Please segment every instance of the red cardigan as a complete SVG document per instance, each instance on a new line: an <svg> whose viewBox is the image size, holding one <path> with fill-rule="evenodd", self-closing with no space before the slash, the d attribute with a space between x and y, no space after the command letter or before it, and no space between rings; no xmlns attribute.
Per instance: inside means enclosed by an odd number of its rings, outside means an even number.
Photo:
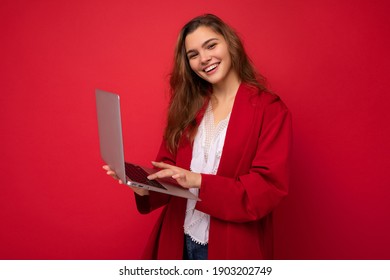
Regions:
<svg viewBox="0 0 390 280"><path fill-rule="evenodd" d="M202 174L202 181L199 196L202 200L196 204L196 209L210 215L210 223L208 253L208 259L273 259L272 220L272 211L287 193L288 189L289 157L291 145L291 117L290 112L278 96L269 93L261 92L242 83L239 88L234 102L218 171L216 175L210 175ZM142 196L135 195L139 213L148 213L164 205L164 208L156 224L148 242L143 258L148 259L182 259L183 250L184 222L186 206L186 199L159 193L151 192L149 196ZM186 169L190 167L192 152L192 144L183 137L176 157L169 153L163 141L156 160L173 164ZM198 118L198 124L203 116L201 111Z"/></svg>

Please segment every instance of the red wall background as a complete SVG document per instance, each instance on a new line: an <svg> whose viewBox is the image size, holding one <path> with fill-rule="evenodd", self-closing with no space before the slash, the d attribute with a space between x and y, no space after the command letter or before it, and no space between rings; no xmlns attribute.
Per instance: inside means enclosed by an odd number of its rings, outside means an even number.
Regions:
<svg viewBox="0 0 390 280"><path fill-rule="evenodd" d="M119 186L104 174L99 153L94 95L94 88L100 88L120 93L122 98L126 158L146 165L153 159L160 143L167 104L168 78L176 36L182 25L191 18L205 12L216 13L239 31L250 55L258 68L269 80L271 88L279 94L292 111L294 124L294 141L292 182L289 196L275 212L275 246L277 259L390 259L389 100L389 67L390 31L387 1L353 0L309 1L202 0L190 1L110 1L104 0L52 1L2 0L0 4L1 58L0 129L1 133L0 220L0 259L138 259L158 212L143 217L136 212L131 192L125 186Z"/></svg>

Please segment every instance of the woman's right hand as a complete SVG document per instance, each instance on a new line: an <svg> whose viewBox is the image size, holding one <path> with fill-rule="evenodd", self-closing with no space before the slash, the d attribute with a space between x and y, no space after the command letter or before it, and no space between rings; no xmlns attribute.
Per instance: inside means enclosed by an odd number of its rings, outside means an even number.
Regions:
<svg viewBox="0 0 390 280"><path fill-rule="evenodd" d="M107 175L111 176L113 179L118 180L119 184L123 184L124 182L121 180L119 178L116 174L108 165L104 165L103 168L103 169L107 171ZM131 186L129 186L135 193L141 196L148 195L149 195L149 191L144 189Z"/></svg>

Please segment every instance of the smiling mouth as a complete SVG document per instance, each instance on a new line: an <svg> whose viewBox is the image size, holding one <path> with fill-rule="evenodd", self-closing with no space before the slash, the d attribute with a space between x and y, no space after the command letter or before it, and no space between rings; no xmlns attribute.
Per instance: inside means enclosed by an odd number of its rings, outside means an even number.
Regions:
<svg viewBox="0 0 390 280"><path fill-rule="evenodd" d="M207 67L203 70L204 72L208 73L215 69L219 64L220 63L216 63L214 64L213 64Z"/></svg>

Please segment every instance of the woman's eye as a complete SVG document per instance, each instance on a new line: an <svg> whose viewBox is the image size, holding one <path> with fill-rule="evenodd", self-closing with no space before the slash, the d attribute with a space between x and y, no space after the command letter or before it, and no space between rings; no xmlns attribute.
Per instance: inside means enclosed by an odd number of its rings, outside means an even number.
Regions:
<svg viewBox="0 0 390 280"><path fill-rule="evenodd" d="M216 43L215 43L208 45L207 49L208 48L209 49L213 49L216 45Z"/></svg>
<svg viewBox="0 0 390 280"><path fill-rule="evenodd" d="M188 59L192 59L196 57L198 55L196 54L190 54L189 56L188 54Z"/></svg>

